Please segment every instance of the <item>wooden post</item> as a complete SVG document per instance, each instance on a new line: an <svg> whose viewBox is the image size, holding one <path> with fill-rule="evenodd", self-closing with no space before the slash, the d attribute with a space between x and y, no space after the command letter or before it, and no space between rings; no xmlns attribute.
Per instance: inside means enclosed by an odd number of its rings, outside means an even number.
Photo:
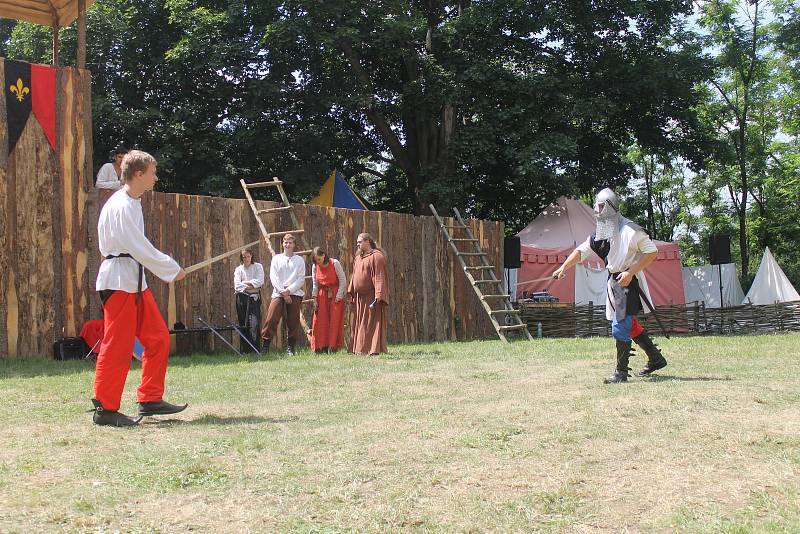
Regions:
<svg viewBox="0 0 800 534"><path fill-rule="evenodd" d="M52 29L53 33L52 40L52 46L53 50L52 63L54 67L59 67L59 55L60 51L59 40L59 27L57 21L54 22Z"/></svg>
<svg viewBox="0 0 800 534"><path fill-rule="evenodd" d="M76 66L80 69L86 69L86 7L85 0L78 0L78 27L77 50Z"/></svg>

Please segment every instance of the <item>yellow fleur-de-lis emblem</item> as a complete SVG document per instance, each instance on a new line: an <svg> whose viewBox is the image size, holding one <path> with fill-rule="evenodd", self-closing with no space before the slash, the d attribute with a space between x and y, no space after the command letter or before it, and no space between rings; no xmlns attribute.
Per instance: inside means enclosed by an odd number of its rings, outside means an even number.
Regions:
<svg viewBox="0 0 800 534"><path fill-rule="evenodd" d="M15 94L18 101L23 102L25 95L29 93L30 91L28 87L25 87L20 77L15 84L10 86L10 91Z"/></svg>

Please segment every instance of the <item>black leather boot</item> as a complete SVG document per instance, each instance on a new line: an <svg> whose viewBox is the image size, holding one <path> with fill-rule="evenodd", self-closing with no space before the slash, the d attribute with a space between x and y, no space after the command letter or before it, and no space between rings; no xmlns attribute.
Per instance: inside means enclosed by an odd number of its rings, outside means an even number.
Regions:
<svg viewBox="0 0 800 534"><path fill-rule="evenodd" d="M105 410L100 402L95 399L91 399L94 407L92 419L94 424L105 426L125 427L137 425L142 418L143 417L131 417L116 411L111 411Z"/></svg>
<svg viewBox="0 0 800 534"><path fill-rule="evenodd" d="M629 371L628 364L630 356L631 346L632 345L631 341L625 342L617 340L616 342L617 356L616 355L617 363L615 371L611 376L604 380L604 383L611 384L626 382L629 376L628 371Z"/></svg>
<svg viewBox="0 0 800 534"><path fill-rule="evenodd" d="M138 411L140 416L166 415L178 413L184 410L188 407L188 404L180 405L175 405L162 400L158 401L146 402L140 402Z"/></svg>
<svg viewBox="0 0 800 534"><path fill-rule="evenodd" d="M646 332L643 332L632 340L643 349L646 354L648 359L645 367L637 372L637 376L643 377L648 376L652 373L667 366L667 361L658 347L652 340Z"/></svg>

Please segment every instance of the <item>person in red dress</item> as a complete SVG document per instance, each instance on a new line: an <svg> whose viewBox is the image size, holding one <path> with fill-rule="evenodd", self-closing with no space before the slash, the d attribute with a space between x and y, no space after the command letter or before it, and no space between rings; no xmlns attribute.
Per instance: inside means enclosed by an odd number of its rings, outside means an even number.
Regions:
<svg viewBox="0 0 800 534"><path fill-rule="evenodd" d="M311 333L311 349L318 353L326 350L333 352L344 346L344 338L343 334L345 306L346 284L346 279L343 267L337 259L330 258L324 249L316 246L313 251L312 278L312 293L314 301L314 312Z"/></svg>

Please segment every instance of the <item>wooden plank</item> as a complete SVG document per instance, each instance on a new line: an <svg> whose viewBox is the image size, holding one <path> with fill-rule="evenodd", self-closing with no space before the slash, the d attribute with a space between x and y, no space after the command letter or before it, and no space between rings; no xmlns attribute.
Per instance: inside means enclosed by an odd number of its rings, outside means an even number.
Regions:
<svg viewBox="0 0 800 534"><path fill-rule="evenodd" d="M77 8L78 12L77 17L77 36L76 65L78 69L86 69L86 0L77 0Z"/></svg>
<svg viewBox="0 0 800 534"><path fill-rule="evenodd" d="M6 109L5 91L0 91L0 273L4 273L0 278L0 358L6 358L9 354L8 323L8 293L10 292L9 273L11 273L9 253L11 249L10 222L9 218L10 208L9 204L11 200L8 195L10 175L9 177L8 130L6 115L2 110ZM4 59L0 57L0 87L5 87Z"/></svg>
<svg viewBox="0 0 800 534"><path fill-rule="evenodd" d="M92 187L91 168L91 148L87 133L91 126L90 85L88 73L74 69L59 69L57 99L57 143L59 155L57 185L54 189L56 202L60 204L58 225L54 227L59 231L61 267L55 271L63 273L60 284L63 292L63 326L65 335L76 336L85 321L93 317L91 299L96 297L94 289L94 276L99 265L99 255L96 244L96 218L99 213L97 202L98 196L88 194Z"/></svg>
<svg viewBox="0 0 800 534"><path fill-rule="evenodd" d="M53 217L51 211L53 195L51 178L42 180L43 176L50 178L55 172L54 159L51 148L38 121L29 119L14 150L16 182L15 194L9 190L9 195L17 205L15 225L15 253L12 260L17 264L18 324L19 332L17 354L32 357L43 357L50 354L54 335L54 277L52 256L57 253L53 232Z"/></svg>
<svg viewBox="0 0 800 534"><path fill-rule="evenodd" d="M48 26L52 26L52 16L48 9L39 10L16 8L10 5L5 5L1 10L0 17L26 21L41 25Z"/></svg>

